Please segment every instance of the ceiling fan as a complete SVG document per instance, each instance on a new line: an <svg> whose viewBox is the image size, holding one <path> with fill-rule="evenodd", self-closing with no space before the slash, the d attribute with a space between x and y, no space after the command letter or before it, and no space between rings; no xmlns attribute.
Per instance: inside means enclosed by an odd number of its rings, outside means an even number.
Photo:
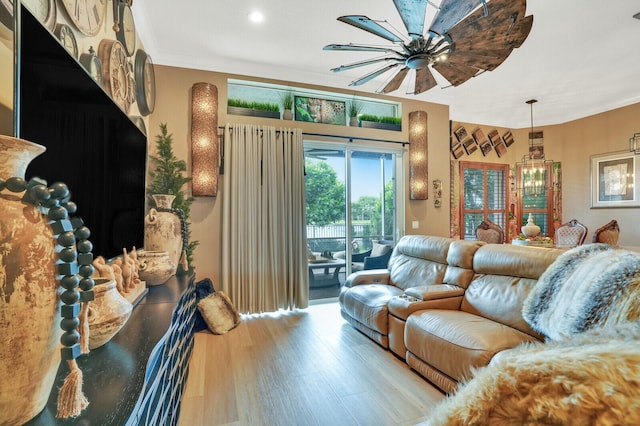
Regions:
<svg viewBox="0 0 640 426"><path fill-rule="evenodd" d="M329 51L362 51L383 53L380 57L340 66L331 70L337 72L374 64L385 63L381 67L350 83L351 86L359 86L389 71L396 71L377 92L388 93L397 90L408 75L415 75L415 80L407 85L409 89L407 93L418 94L435 87L437 83L432 70L434 70L451 85L456 86L485 71L495 69L508 57L514 48L520 47L530 32L533 21L533 15L525 16L527 0L442 0L438 7L428 0L392 0L408 32L408 37L398 35L386 21L375 21L363 15L340 16L338 20L368 32L391 42L390 46L350 44L329 44L322 49ZM424 31L428 5L436 8L435 15L428 30Z"/></svg>

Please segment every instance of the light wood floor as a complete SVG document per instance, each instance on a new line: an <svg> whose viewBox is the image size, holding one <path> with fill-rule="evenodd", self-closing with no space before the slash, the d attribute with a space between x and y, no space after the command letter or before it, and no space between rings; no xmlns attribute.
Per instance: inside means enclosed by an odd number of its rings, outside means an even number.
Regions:
<svg viewBox="0 0 640 426"><path fill-rule="evenodd" d="M187 384L181 407L180 426L219 425L412 425L426 420L431 407L444 398L443 394L397 358L357 331L342 319L337 303L317 305L291 313L243 317L242 324L225 335L214 335L207 332L196 333L194 350Z"/></svg>

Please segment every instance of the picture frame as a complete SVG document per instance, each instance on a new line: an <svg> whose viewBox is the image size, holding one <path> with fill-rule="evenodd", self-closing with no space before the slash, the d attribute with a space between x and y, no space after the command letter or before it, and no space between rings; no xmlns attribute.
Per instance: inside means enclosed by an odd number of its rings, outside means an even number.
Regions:
<svg viewBox="0 0 640 426"><path fill-rule="evenodd" d="M506 154L507 152L507 148L505 143L501 140L501 141L495 144L494 147L495 150L497 155L499 158Z"/></svg>
<svg viewBox="0 0 640 426"><path fill-rule="evenodd" d="M512 131L508 131L504 133L502 138L506 146L507 147L511 146L514 142L514 138L512 133L510 132Z"/></svg>
<svg viewBox="0 0 640 426"><path fill-rule="evenodd" d="M488 141L482 130L483 129L477 128L479 129L474 130L472 134L474 139L479 146L481 147Z"/></svg>
<svg viewBox="0 0 640 426"><path fill-rule="evenodd" d="M452 149L451 152L455 160L461 157L465 152L463 145L461 143L457 143Z"/></svg>
<svg viewBox="0 0 640 426"><path fill-rule="evenodd" d="M459 143L462 143L468 136L466 129L465 130L464 126L459 126L454 132L454 134Z"/></svg>
<svg viewBox="0 0 640 426"><path fill-rule="evenodd" d="M339 125L346 125L346 101L337 101L296 95L294 98L295 120L300 121Z"/></svg>
<svg viewBox="0 0 640 426"><path fill-rule="evenodd" d="M625 151L616 153L600 154L591 156L591 208L615 208L636 207L640 206L640 187L636 181L640 171L640 162L632 152Z"/></svg>
<svg viewBox="0 0 640 426"><path fill-rule="evenodd" d="M503 143L503 141L501 137L499 135L498 131L494 129L495 130L490 131L487 136L493 145L495 146L500 143Z"/></svg>
<svg viewBox="0 0 640 426"><path fill-rule="evenodd" d="M542 145L530 145L529 148L529 157L532 159L543 159L544 157L544 146Z"/></svg>
<svg viewBox="0 0 640 426"><path fill-rule="evenodd" d="M473 138L467 138L462 144L468 156L469 155L470 155L478 149L478 146L476 142Z"/></svg>
<svg viewBox="0 0 640 426"><path fill-rule="evenodd" d="M481 145L480 143L480 148L482 152L483 156L487 156L493 149L493 145L492 144L489 140L485 140Z"/></svg>

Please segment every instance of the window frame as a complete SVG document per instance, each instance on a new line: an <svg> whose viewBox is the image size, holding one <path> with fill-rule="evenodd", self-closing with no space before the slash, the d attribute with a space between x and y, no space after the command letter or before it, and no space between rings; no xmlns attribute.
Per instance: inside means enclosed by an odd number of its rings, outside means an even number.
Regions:
<svg viewBox="0 0 640 426"><path fill-rule="evenodd" d="M459 161L460 186L459 209L460 238L465 240L465 231L466 226L465 219L465 213L482 213L485 219L489 213L494 214L498 213L503 215L504 230L506 235L508 224L508 216L510 203L509 178L510 169L508 164L465 161ZM484 177L483 181L484 201L483 209L465 209L465 187L464 178L466 169L482 169ZM488 205L487 170L496 170L504 172L504 191L505 201L503 209L487 209Z"/></svg>

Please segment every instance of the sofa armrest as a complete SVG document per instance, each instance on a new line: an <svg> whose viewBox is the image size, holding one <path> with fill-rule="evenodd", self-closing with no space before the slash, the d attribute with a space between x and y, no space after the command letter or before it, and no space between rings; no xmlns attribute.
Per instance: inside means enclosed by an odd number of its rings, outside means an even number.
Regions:
<svg viewBox="0 0 640 426"><path fill-rule="evenodd" d="M347 287L351 287L356 285L369 284L379 284L392 285L390 282L390 274L388 270L384 269L377 269L375 270L365 270L352 273L346 280L344 286Z"/></svg>
<svg viewBox="0 0 640 426"><path fill-rule="evenodd" d="M455 285L443 284L435 284L407 289L403 295L391 298L388 305L389 313L394 316L403 320L407 320L408 316L417 311L427 309L438 309L459 310L465 290Z"/></svg>
<svg viewBox="0 0 640 426"><path fill-rule="evenodd" d="M464 294L464 289L456 285L444 284L437 284L433 285L429 285L414 287L405 290L404 294L419 300L427 300L442 299L450 297L461 296Z"/></svg>

